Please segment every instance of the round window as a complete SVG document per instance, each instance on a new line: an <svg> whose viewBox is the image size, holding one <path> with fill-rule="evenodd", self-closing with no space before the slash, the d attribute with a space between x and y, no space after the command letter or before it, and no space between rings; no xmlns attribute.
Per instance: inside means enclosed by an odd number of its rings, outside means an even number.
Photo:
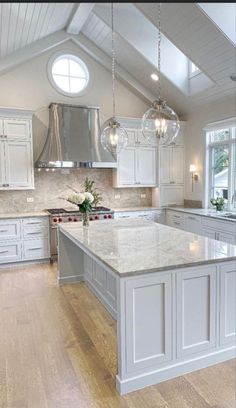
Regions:
<svg viewBox="0 0 236 408"><path fill-rule="evenodd" d="M76 56L72 54L63 54L57 56L50 60L49 67L49 77L51 81L53 86L61 93L68 96L76 96L80 94L87 87L89 80L89 74L86 65Z"/></svg>

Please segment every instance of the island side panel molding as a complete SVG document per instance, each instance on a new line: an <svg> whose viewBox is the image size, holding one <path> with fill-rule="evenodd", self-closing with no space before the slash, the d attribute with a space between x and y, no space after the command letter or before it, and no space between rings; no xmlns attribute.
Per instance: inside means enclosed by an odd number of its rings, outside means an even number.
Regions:
<svg viewBox="0 0 236 408"><path fill-rule="evenodd" d="M233 321L230 314L230 308L235 300L236 290L233 277L236 272L236 263L232 261L217 262L213 265L207 265L146 274L119 278L117 285L118 372L116 379L116 385L120 394L125 394L203 368L222 362L235 357L236 349L236 343L231 336L234 330ZM220 319L222 319L221 279L228 279L228 287L231 291L225 307L225 320L229 319L227 324L221 321L221 327L228 327L229 335L226 342L220 343L219 335ZM158 331L162 332L162 337Z"/></svg>
<svg viewBox="0 0 236 408"><path fill-rule="evenodd" d="M171 274L167 275L151 277L128 281L126 285L126 296L125 300L126 308L126 337L127 359L127 372L129 373L147 369L158 364L171 359L171 280Z"/></svg>
<svg viewBox="0 0 236 408"><path fill-rule="evenodd" d="M73 283L80 282L84 280L84 254L83 250L78 247L74 242L58 229L58 280L59 284L66 283Z"/></svg>
<svg viewBox="0 0 236 408"><path fill-rule="evenodd" d="M177 274L177 357L198 352L215 347L216 345L216 287L217 269L214 265L210 267L202 267L198 274L194 269L191 271L184 271Z"/></svg>
<svg viewBox="0 0 236 408"><path fill-rule="evenodd" d="M220 266L220 345L229 344L236 344L236 288L236 263Z"/></svg>

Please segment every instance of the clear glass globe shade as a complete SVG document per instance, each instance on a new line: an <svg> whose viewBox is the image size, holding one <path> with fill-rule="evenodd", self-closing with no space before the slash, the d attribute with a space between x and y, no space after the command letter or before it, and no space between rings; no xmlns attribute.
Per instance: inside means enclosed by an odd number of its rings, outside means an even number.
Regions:
<svg viewBox="0 0 236 408"><path fill-rule="evenodd" d="M155 141L155 139L158 139L160 144L168 144L174 141L178 134L180 127L179 120L177 115L174 110L169 107L162 101L158 100L159 101L154 101L150 109L144 113L142 120L142 131L145 138L150 142Z"/></svg>
<svg viewBox="0 0 236 408"><path fill-rule="evenodd" d="M125 129L121 127L120 126L117 122L112 122L107 126L106 126L102 132L101 137L101 142L104 149L110 152L115 159L117 158L117 154L125 147L127 146L128 142L128 135Z"/></svg>

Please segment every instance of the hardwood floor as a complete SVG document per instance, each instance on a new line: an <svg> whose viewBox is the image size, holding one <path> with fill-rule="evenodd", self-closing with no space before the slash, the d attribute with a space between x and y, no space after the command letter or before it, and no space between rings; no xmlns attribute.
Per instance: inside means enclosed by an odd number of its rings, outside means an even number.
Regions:
<svg viewBox="0 0 236 408"><path fill-rule="evenodd" d="M84 284L57 286L55 267L44 264L11 269L0 270L0 408L7 408L204 408L236 408L236 359L153 386L121 397L115 390L116 358L116 324L109 314Z"/></svg>

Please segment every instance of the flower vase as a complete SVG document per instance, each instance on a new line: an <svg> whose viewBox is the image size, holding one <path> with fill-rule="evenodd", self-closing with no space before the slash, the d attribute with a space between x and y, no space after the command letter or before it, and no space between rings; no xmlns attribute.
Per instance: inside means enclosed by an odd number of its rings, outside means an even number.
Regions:
<svg viewBox="0 0 236 408"><path fill-rule="evenodd" d="M87 212L83 212L82 215L82 223L83 227L89 227L89 212L85 211Z"/></svg>

